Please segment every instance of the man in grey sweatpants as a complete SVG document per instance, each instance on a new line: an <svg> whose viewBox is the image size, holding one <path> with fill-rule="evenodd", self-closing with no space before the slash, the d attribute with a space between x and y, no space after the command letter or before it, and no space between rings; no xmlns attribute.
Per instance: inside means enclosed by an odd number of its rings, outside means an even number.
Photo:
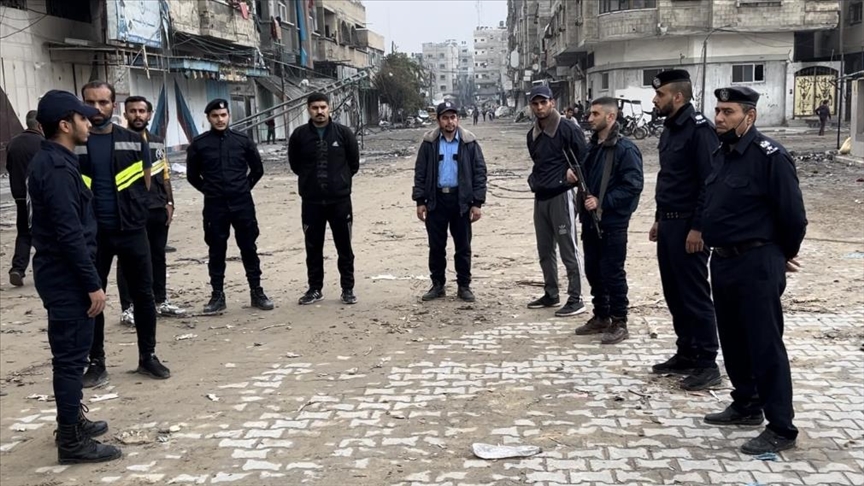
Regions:
<svg viewBox="0 0 864 486"><path fill-rule="evenodd" d="M529 96L536 122L527 135L527 146L534 164L528 182L535 196L534 213L534 222L539 258L544 277L544 296L527 304L531 309L553 307L560 305L556 245L566 269L568 278L568 300L554 315L561 317L576 315L586 311L581 295L581 279L577 244L576 205L574 189L578 180L566 157L571 154L582 161L587 153L584 133L577 124L567 122L556 110L551 91L546 85L533 88Z"/></svg>

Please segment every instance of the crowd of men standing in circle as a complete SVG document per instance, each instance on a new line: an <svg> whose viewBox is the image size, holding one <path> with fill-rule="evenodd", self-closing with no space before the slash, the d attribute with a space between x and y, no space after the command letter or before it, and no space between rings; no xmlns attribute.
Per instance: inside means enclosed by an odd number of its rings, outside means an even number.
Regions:
<svg viewBox="0 0 864 486"><path fill-rule="evenodd" d="M654 373L683 375L683 390L703 390L721 383L716 357L721 344L732 388L732 404L722 412L707 415L704 422L715 425L760 425L767 416L767 429L741 446L744 453L778 452L795 446L797 433L793 421L791 376L783 340L783 318L780 298L785 288L785 272L798 270L797 256L807 223L793 163L784 148L756 130L758 93L744 87L717 89L714 125L692 106L692 86L687 71L669 69L655 78L655 110L665 118L655 198L658 207L648 238L656 244L663 289L678 339L673 357L652 367ZM144 97L132 96L123 102L127 128L111 122L117 98L112 85L97 80L82 87L82 101L71 93L53 90L41 97L37 111L27 115L28 129L10 144L9 155L19 234L9 280L14 286L23 285L32 239L34 282L47 312L57 413L57 456L62 464L109 461L122 455L119 449L93 439L107 432L107 423L86 418L81 388L101 385L109 379L105 362L105 292L112 263L118 259L118 282L124 310L132 314L138 339L138 372L159 380L172 376L156 355L156 316L185 313L167 300L165 250L175 205L164 141L147 130L153 106ZM645 184L639 147L619 133L617 100L596 98L585 109L593 135L587 143L579 124L558 113L551 89L539 85L528 94L535 121L526 135L527 152L533 163L527 183L534 195L533 223L545 294L527 304L530 309L555 308L556 317L571 317L587 312L580 283L583 271L590 286L593 316L575 330L576 335L599 335L601 345L614 345L628 339L628 288L625 267L630 222ZM264 292L256 243L259 231L252 191L265 172L256 144L245 135L231 130L228 101L216 98L204 109L211 128L194 139L186 151L188 183L204 195L203 224L212 294L202 312L215 315L227 309L224 285L228 236L233 226L250 290L251 306L270 311L275 305ZM426 303L446 296L447 234L452 235L458 300L473 302L477 299L471 287L472 226L481 220L486 199L487 170L479 137L459 125L459 106L445 101L436 107L438 127L424 134L416 159L412 197L428 235L431 288L420 299ZM307 306L323 300L323 247L328 224L337 250L342 304L358 303L354 277L352 179L360 169L358 144L351 129L331 121L328 96L316 92L307 98L309 122L294 130L288 142L288 161L298 180L309 286L297 303ZM558 254L567 272L566 299L562 299L558 280Z"/></svg>

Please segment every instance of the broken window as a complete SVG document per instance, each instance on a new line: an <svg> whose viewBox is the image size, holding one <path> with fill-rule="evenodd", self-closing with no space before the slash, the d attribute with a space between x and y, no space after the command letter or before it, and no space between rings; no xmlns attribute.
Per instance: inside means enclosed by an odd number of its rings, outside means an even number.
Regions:
<svg viewBox="0 0 864 486"><path fill-rule="evenodd" d="M19 9L23 10L27 10L27 0L0 0L0 7L5 7Z"/></svg>
<svg viewBox="0 0 864 486"><path fill-rule="evenodd" d="M764 82L764 64L736 64L732 66L732 83L743 83Z"/></svg>
<svg viewBox="0 0 864 486"><path fill-rule="evenodd" d="M858 24L862 22L862 9L864 9L864 2L859 1L849 5L848 12L848 24L853 25Z"/></svg>
<svg viewBox="0 0 864 486"><path fill-rule="evenodd" d="M58 17L85 23L89 23L92 21L91 17L89 0L46 0L45 6L47 15Z"/></svg>

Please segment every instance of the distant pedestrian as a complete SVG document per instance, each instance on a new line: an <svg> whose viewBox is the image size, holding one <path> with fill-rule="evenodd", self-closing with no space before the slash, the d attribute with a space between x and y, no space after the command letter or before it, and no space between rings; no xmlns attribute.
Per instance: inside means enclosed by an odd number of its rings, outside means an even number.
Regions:
<svg viewBox="0 0 864 486"><path fill-rule="evenodd" d="M482 111L483 120L485 123L487 116L487 110L484 108Z"/></svg>
<svg viewBox="0 0 864 486"><path fill-rule="evenodd" d="M16 237L13 257L9 273L10 284L17 287L23 286L26 270L30 262L31 242L29 207L27 191L27 178L31 161L39 151L41 144L44 139L41 128L36 118L37 111L29 111L25 118L27 129L13 138L7 146L7 170L9 174L9 183L11 192L16 205Z"/></svg>
<svg viewBox="0 0 864 486"><path fill-rule="evenodd" d="M310 118L308 123L299 127L291 134L288 149L288 161L293 172L298 175L298 185L301 198L301 217L305 240L308 287L304 295L299 298L299 305L311 305L323 299L324 269L323 251L326 229L329 224L338 257L337 266L340 274L341 302L350 305L358 302L355 293L354 256L351 239L353 230L352 181L360 168L358 143L351 129L332 120L330 116L329 98L324 93L313 93L307 99L307 110Z"/></svg>
<svg viewBox="0 0 864 486"><path fill-rule="evenodd" d="M445 297L447 229L453 237L455 249L454 262L458 286L457 297L463 301L474 302L475 297L471 289L471 256L472 224L481 219L481 207L485 203L487 178L486 166L482 151L475 135L459 126L455 104L448 102L439 104L436 111L439 127L425 134L416 160L412 196L417 205L417 217L425 223L429 242L429 267L432 286L422 297L423 302Z"/></svg>
<svg viewBox="0 0 864 486"><path fill-rule="evenodd" d="M533 215L539 261L544 279L544 295L528 304L528 308L535 309L560 306L556 249L558 249L568 277L567 302L554 313L560 317L574 316L586 311L582 298L580 267L577 244L576 203L574 192L578 178L567 160L571 153L581 162L588 156L584 133L578 125L566 122L556 109L551 90L545 86L539 86L532 89L529 95L530 106L536 121L527 134L527 147L534 165L528 180L529 186L535 197Z"/></svg>
<svg viewBox="0 0 864 486"><path fill-rule="evenodd" d="M824 136L827 123L831 116L829 104L829 100L824 100L820 106L816 109L816 113L819 117L820 127L819 136Z"/></svg>
<svg viewBox="0 0 864 486"><path fill-rule="evenodd" d="M473 121L473 125L476 125L478 122L478 118L479 120L480 113L476 106L475 106L472 113Z"/></svg>
<svg viewBox="0 0 864 486"><path fill-rule="evenodd" d="M786 272L795 272L800 268L796 258L805 234L807 223L804 203L793 159L782 146L760 133L755 127L759 93L747 87L730 87L716 90L715 123L721 145L715 153L713 172L706 181L706 193L703 216L703 236L705 244L713 248L710 266L718 330L727 373L733 387L731 404L722 412L706 415L703 421L713 425L738 425L759 426L767 417L768 427L758 436L744 443L740 451L749 455L778 452L795 447L799 430L794 426L793 390L789 359L783 342L784 320L781 299L786 286Z"/></svg>
<svg viewBox="0 0 864 486"><path fill-rule="evenodd" d="M589 154L585 159L584 170L590 195L585 196L580 212L583 229L582 237L585 256L586 276L591 287L594 316L584 325L574 330L577 335L598 334L602 333L601 344L616 344L630 337L627 327L629 302L625 266L629 224L633 213L637 207L643 187L643 166L641 153L634 143L620 135L620 127L616 122L618 107L615 99L606 97L595 99L589 109L589 122L594 133L591 139ZM592 228L593 218L590 212L596 212L602 234Z"/></svg>
<svg viewBox="0 0 864 486"><path fill-rule="evenodd" d="M265 123L267 128L267 132L266 143L275 143L276 138L275 133L275 118L269 118Z"/></svg>

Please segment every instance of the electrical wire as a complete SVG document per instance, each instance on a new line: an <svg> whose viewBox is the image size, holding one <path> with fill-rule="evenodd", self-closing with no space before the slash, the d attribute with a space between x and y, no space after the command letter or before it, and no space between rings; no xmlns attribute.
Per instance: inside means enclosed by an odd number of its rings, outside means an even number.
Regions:
<svg viewBox="0 0 864 486"><path fill-rule="evenodd" d="M12 36L31 28L40 22L48 16L47 12L39 18L28 25L24 27L14 31L1 37L0 36L0 40L5 39Z"/></svg>

